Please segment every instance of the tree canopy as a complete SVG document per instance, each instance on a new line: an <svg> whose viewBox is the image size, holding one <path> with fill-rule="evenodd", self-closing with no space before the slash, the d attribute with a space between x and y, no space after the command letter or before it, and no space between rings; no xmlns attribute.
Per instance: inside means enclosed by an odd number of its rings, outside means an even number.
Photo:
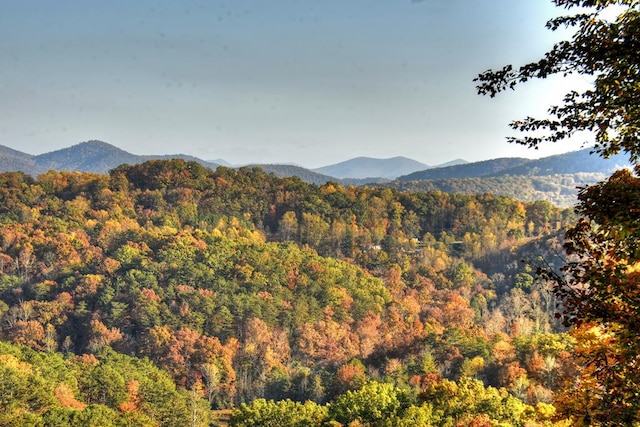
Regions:
<svg viewBox="0 0 640 427"><path fill-rule="evenodd" d="M290 178L281 179L254 168L210 170L179 160L118 167L108 175L51 171L34 179L19 173L0 173L0 340L69 359L98 357L109 350L150 361L168 377L192 415L204 405L220 411L262 399L282 401L273 413L311 409L310 416L319 416L312 405L301 406L307 399L322 406L374 379L419 392L445 379L454 382L468 376L505 391L525 404L550 403L571 348L561 334L553 350L540 347L537 336L554 336L560 326L551 313L552 297L545 282L535 280L517 260L540 247L553 248L554 238L570 218L567 212L544 202L526 203L504 197L395 191L391 189L344 187L333 182L319 187ZM6 403L6 417L18 417L26 409L32 416L65 418L99 416L112 411L136 413L151 391L142 377L128 378L105 364L92 371L86 389L48 377L23 379L47 384L55 400L32 408L22 404L31 395ZM410 420L427 417L429 410L416 400L413 410L392 414ZM55 406L61 398L81 407L71 397L87 406L83 414ZM272 417L270 404L263 411L257 402L255 417ZM0 395L11 388L0 383Z"/></svg>
<svg viewBox="0 0 640 427"><path fill-rule="evenodd" d="M616 172L606 181L581 189L577 211L582 217L566 233L565 249L569 259L559 272L542 267L542 275L555 281L554 290L562 302L560 316L566 326L574 326L572 334L576 342L573 374L563 379L563 392L557 396L558 408L579 425L636 425L640 420L640 344L637 339L640 320L640 234L639 221L640 179L627 170ZM497 71L490 70L478 76L478 93L492 96L535 78L546 78L554 74L587 76L593 83L583 92L571 91L565 95L561 104L549 107L549 118L529 118L512 122L511 128L527 133L524 137L510 140L535 148L547 141L555 142L569 137L580 131L587 131L595 137L594 152L605 157L621 152L628 155L637 175L640 171L640 3L636 0L555 0L556 5L576 13L549 20L547 27L553 31L565 26L574 30L571 39L559 42L539 60L516 68L510 64Z"/></svg>

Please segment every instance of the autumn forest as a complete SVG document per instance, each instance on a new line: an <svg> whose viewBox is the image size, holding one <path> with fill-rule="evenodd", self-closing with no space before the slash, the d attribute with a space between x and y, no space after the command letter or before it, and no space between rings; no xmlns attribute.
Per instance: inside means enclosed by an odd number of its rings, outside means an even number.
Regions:
<svg viewBox="0 0 640 427"><path fill-rule="evenodd" d="M0 426L219 427L445 427L640 426L640 62L640 0L552 0L559 13L545 24L550 31L562 29L561 40L534 62L488 70L475 77L477 93L492 98L532 80L575 75L590 88L569 91L541 117L513 118L511 142L533 148L586 134L591 155L607 158L622 154L632 168L613 171L608 178L580 189L574 208L563 209L545 201L522 201L504 196L444 193L429 185L409 183L398 188L307 183L296 177L278 177L259 168L208 168L194 161L165 158L118 166L103 174L52 170L35 176L20 172L0 172ZM452 191L472 185L462 181Z"/></svg>
<svg viewBox="0 0 640 427"><path fill-rule="evenodd" d="M577 402L564 386L575 374L575 340L555 318L558 303L549 282L534 273L537 267L561 265L563 230L576 214L544 202L525 203L491 195L477 196L307 184L296 178L278 178L257 168L210 170L194 162L172 160L120 166L106 175L71 172L48 172L36 178L15 172L0 174L0 321L0 425L110 425L179 426L230 423L234 425L552 425Z"/></svg>

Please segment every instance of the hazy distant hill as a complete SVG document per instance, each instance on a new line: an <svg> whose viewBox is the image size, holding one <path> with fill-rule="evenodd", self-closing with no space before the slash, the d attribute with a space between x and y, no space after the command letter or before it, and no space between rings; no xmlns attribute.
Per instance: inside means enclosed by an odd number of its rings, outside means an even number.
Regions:
<svg viewBox="0 0 640 427"><path fill-rule="evenodd" d="M628 166L628 162L622 155L614 156L610 159L604 159L597 155L591 153L591 148L537 159L515 158L502 158L446 167L436 168L420 171L400 177L396 180L404 182L426 180L437 180L459 178L497 177L510 175L515 176L544 176L561 174L592 173L606 174L618 168Z"/></svg>
<svg viewBox="0 0 640 427"><path fill-rule="evenodd" d="M442 179L459 178L478 177L495 175L524 164L531 160L523 158L501 158L444 167L433 168L416 172L396 178L400 181L433 180Z"/></svg>
<svg viewBox="0 0 640 427"><path fill-rule="evenodd" d="M0 145L0 172L15 171L19 170L24 171L35 170L36 166L34 156Z"/></svg>
<svg viewBox="0 0 640 427"><path fill-rule="evenodd" d="M622 155L617 155L607 159L591 153L591 148L581 150L552 156L539 159L531 160L504 171L498 175L516 175L543 176L561 174L588 173L603 173L608 174L616 169L629 166L628 160Z"/></svg>
<svg viewBox="0 0 640 427"><path fill-rule="evenodd" d="M4 146L0 146L0 157L5 158L11 158L20 159L26 161L32 160L34 156L29 154L24 153L14 149Z"/></svg>
<svg viewBox="0 0 640 427"><path fill-rule="evenodd" d="M143 156L132 154L105 142L94 140L74 145L70 147L34 156L0 145L0 171L21 171L35 176L49 170L63 170L102 173L106 173L110 170L122 164L137 164L153 159L164 159L179 158L189 161L195 161L213 169L217 168L218 164L204 161L195 157L183 154L165 155L153 155Z"/></svg>
<svg viewBox="0 0 640 427"><path fill-rule="evenodd" d="M234 165L230 163L223 159L217 159L213 160L207 160L207 162L211 163L216 164L227 167L234 167Z"/></svg>
<svg viewBox="0 0 640 427"><path fill-rule="evenodd" d="M367 157L358 157L343 162L314 169L312 171L338 178L354 178L359 179L380 177L393 179L397 177L430 167L423 163L404 157L395 157L387 159L379 159Z"/></svg>
<svg viewBox="0 0 640 427"><path fill-rule="evenodd" d="M405 191L417 191L421 192L436 191L447 193L480 194L491 194L510 197L517 200L528 202L539 200L546 200L557 206L568 207L575 205L577 198L578 187L583 187L605 179L609 175L605 173L587 173L560 174L540 176L526 175L511 175L438 179L434 180L396 181L379 185Z"/></svg>
<svg viewBox="0 0 640 427"><path fill-rule="evenodd" d="M547 200L559 206L570 206L575 204L578 188L605 179L613 170L628 166L628 162L622 154L606 160L595 154L590 154L590 148L534 160L519 158L503 158L449 167L426 170L404 176L386 185L403 190L452 192L474 194L490 193L512 197L522 201Z"/></svg>
<svg viewBox="0 0 640 427"><path fill-rule="evenodd" d="M365 185L386 186L406 190L424 191L435 190L476 194L489 193L508 196L525 201L544 199L560 206L568 206L575 203L578 186L588 185L604 178L614 170L628 165L628 161L621 155L606 159L590 154L590 148L578 151L534 160L522 158L502 158L470 163L455 159L446 166L431 168L419 162L402 157L387 159L377 159L361 157L333 165L311 170L296 165L276 164L254 165L279 177L298 176L302 181L318 185L331 181L346 185ZM134 155L102 141L88 141L67 148L35 156L0 145L0 172L19 170L34 176L49 170L64 170L103 173L122 164L137 164L152 159L180 158L189 161L195 161L214 170L220 165L216 162L206 161L185 154L165 155ZM393 176L403 169L419 167L423 170L401 176L394 181L383 176Z"/></svg>
<svg viewBox="0 0 640 427"><path fill-rule="evenodd" d="M320 185L330 181L341 181L334 177L318 173L302 167L293 165L273 164L258 164L254 165L249 165L250 167L254 166L262 169L268 173L272 173L276 176L281 177L287 177L296 176L305 182Z"/></svg>
<svg viewBox="0 0 640 427"><path fill-rule="evenodd" d="M225 160L205 161L196 157L183 154L161 155L135 155L105 142L92 140L51 152L36 156L31 155L14 150L8 147L0 146L0 171L14 171L19 170L35 176L49 170L63 170L104 173L122 164L137 164L153 159L163 159L180 158L187 161L195 161L207 167L215 169L222 164L228 167L233 167ZM347 179L343 179L339 176L322 173L295 165L277 164L269 164L257 165L266 171L280 177L297 176L304 181L319 185L330 181L334 181L351 185L361 185L367 183L387 182L391 179L380 177L391 174L395 177L407 172L428 167L424 164L407 158L397 157L390 159L372 159L362 157L351 161L343 162L343 170L350 168L353 172L346 173ZM352 177L353 173L362 177Z"/></svg>
<svg viewBox="0 0 640 427"><path fill-rule="evenodd" d="M104 173L121 164L135 164L141 162L141 158L104 142L95 140L85 142L66 148L43 154L35 157L36 164L40 170L65 170L89 172Z"/></svg>
<svg viewBox="0 0 640 427"><path fill-rule="evenodd" d="M445 163L433 166L430 168L439 168L453 166L468 164L469 162L463 159L456 159Z"/></svg>

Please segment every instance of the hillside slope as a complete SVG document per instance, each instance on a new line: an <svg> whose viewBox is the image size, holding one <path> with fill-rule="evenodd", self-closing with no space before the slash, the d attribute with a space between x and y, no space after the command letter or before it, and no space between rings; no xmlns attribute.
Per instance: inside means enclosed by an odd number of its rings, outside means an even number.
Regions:
<svg viewBox="0 0 640 427"><path fill-rule="evenodd" d="M105 173L109 170L121 164L133 164L141 162L141 158L102 141L92 140L69 147L40 155L35 156L35 162L39 169L44 170L62 170L101 173Z"/></svg>
<svg viewBox="0 0 640 427"><path fill-rule="evenodd" d="M34 156L0 145L0 172L7 172L20 170L25 172L34 170L38 170L35 161Z"/></svg>
<svg viewBox="0 0 640 427"><path fill-rule="evenodd" d="M402 182L411 181L458 178L479 177L498 174L526 163L530 160L523 158L500 158L483 161L424 170L398 177L397 180Z"/></svg>
<svg viewBox="0 0 640 427"><path fill-rule="evenodd" d="M100 173L106 173L110 170L122 164L138 164L150 160L167 160L177 158L187 161L195 161L205 166L213 169L218 168L218 164L202 160L193 156L183 154L161 155L135 155L105 142L96 140L91 140L58 150L34 156L0 145L0 172L21 171L34 176L51 170L62 171L70 171Z"/></svg>
<svg viewBox="0 0 640 427"><path fill-rule="evenodd" d="M354 178L358 179L373 178L377 177L391 179L419 170L428 168L429 166L411 159L399 156L387 159L379 159L367 157L359 157L335 164L314 169L313 171L338 178Z"/></svg>
<svg viewBox="0 0 640 427"><path fill-rule="evenodd" d="M607 174L618 168L628 166L628 162L623 155L614 156L608 160L595 155L591 155L591 147L580 150L536 159L516 158L502 158L445 167L429 169L398 177L397 180L402 182L426 180L436 180L456 178L471 178L511 176L545 176L563 174L590 173Z"/></svg>

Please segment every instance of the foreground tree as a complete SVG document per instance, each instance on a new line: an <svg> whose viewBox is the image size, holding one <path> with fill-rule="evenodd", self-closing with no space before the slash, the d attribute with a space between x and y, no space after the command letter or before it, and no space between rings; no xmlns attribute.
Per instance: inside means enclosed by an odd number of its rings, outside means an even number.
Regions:
<svg viewBox="0 0 640 427"><path fill-rule="evenodd" d="M577 210L583 217L567 232L565 248L570 259L561 272L542 271L556 282L555 291L563 300L563 312L559 314L567 326L575 326L576 350L576 373L579 377L567 382L558 406L579 425L634 425L640 421L640 343L637 339L640 321L640 180L629 171L618 171L605 182L581 190ZM595 136L594 152L604 157L622 153L629 157L637 175L640 171L640 0L553 0L558 7L577 10L575 14L550 20L546 26L554 31L562 27L569 27L575 30L571 39L558 43L538 61L515 68L509 65L498 71L488 70L477 78L479 93L491 96L534 78L546 78L555 74L565 75L576 74L592 79L592 87L581 92L571 91L566 94L561 104L550 107L549 117L540 119L530 117L511 123L513 129L525 132L525 137L510 140L536 149L543 142L554 142L573 136L576 132L587 131Z"/></svg>
<svg viewBox="0 0 640 427"><path fill-rule="evenodd" d="M566 235L565 249L571 258L559 274L548 271L542 271L557 283L556 292L564 300L563 322L568 326L575 326L577 371L585 378L567 383L561 401L561 406L566 404L567 396L582 396L583 405L573 411L575 415L582 414L583 419L613 424L631 425L640 420L640 344L637 339L640 334L640 197L640 180L627 170L615 172L607 181L580 191L578 211L585 216Z"/></svg>
<svg viewBox="0 0 640 427"><path fill-rule="evenodd" d="M296 427L315 426L322 425L327 417L327 408L310 401L302 403L289 400L285 400L277 401L261 399L256 399L249 405L243 404L231 414L230 425L236 427L249 427L254 426L277 427Z"/></svg>
<svg viewBox="0 0 640 427"><path fill-rule="evenodd" d="M510 127L528 134L521 138L508 138L513 141L536 149L544 141L555 142L572 136L579 131L589 131L595 135L595 151L606 157L622 152L628 154L633 163L637 164L640 159L639 128L640 120L640 69L639 65L640 39L640 0L554 0L555 5L566 9L581 8L576 14L551 19L546 26L553 31L566 27L575 29L572 39L559 42L539 60L514 69L513 65L508 65L497 71L489 70L476 77L478 93L493 96L508 89L513 89L519 84L535 78L545 78L557 74L566 76L576 74L592 79L593 83L590 88L581 92L572 90L565 95L562 104L549 107L549 118L539 119L530 117L512 122ZM604 19L603 15L610 14L612 8L621 8L617 17L613 20ZM539 130L547 130L547 134L540 134Z"/></svg>

